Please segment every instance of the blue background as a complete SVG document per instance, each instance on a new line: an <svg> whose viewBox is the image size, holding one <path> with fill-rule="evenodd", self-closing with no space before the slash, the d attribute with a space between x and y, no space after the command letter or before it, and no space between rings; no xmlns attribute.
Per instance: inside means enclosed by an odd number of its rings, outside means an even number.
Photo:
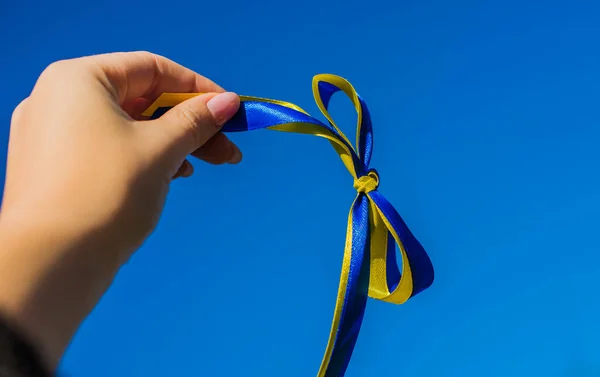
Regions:
<svg viewBox="0 0 600 377"><path fill-rule="evenodd" d="M41 70L55 59L122 50L149 50L179 61L238 93L292 101L317 115L310 88L312 75L329 71L349 78L369 104L375 127L374 163L382 178L381 192L393 203L431 255L436 271L435 285L401 307L369 300L365 321L347 376L488 376L597 376L600 372L600 307L597 293L600 255L598 251L600 98L599 3L571 1L353 1L148 1L42 2L1 0L0 31L3 40L0 115L2 149L6 147L11 110L27 95ZM232 135L246 154L240 166L210 166L196 162L196 176L175 183L158 229L128 265L77 335L60 369L69 376L315 376L328 335L341 263L347 212L354 196L351 179L327 142L322 139L267 131ZM344 131L354 136L354 113L341 96L334 101L334 114Z"/></svg>

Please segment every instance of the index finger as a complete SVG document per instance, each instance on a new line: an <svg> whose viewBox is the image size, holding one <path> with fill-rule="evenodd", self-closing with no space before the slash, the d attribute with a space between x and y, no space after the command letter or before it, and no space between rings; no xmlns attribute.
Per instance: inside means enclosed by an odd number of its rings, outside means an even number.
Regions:
<svg viewBox="0 0 600 377"><path fill-rule="evenodd" d="M112 93L121 104L125 101L140 97L155 99L161 94L167 92L181 92L185 93L208 92L224 92L224 89L209 79L197 73L162 56L147 52L126 52L124 53L114 53L91 56L79 59L92 67L98 78L105 81Z"/></svg>

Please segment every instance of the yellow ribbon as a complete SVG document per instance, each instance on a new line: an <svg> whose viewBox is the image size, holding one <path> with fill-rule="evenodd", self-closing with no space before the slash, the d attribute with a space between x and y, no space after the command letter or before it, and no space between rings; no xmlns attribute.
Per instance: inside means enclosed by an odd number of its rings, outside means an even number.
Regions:
<svg viewBox="0 0 600 377"><path fill-rule="evenodd" d="M344 373L348 361L337 360L335 366L331 365L332 354L337 346L336 341L347 301L346 296L351 276L351 264L353 256L353 231L366 232L369 236L369 258L368 297L396 304L402 304L417 292L426 289L433 281L433 269L430 261L422 247L410 232L395 210L377 190L380 182L377 172L367 167L370 156L361 156L361 127L365 127L363 109L364 103L350 83L341 77L328 74L314 76L312 88L315 100L320 110L328 120L329 126L309 116L307 112L292 103L256 97L241 96L242 106L240 110L247 116L233 119L223 127L223 132L231 132L265 128L286 132L314 135L327 139L332 145L353 178L357 195L353 203L349 216L341 274L331 330L325 353L317 377L332 377L332 373ZM323 92L329 96L336 90L342 90L351 100L357 113L357 127L356 146L352 145L348 139L333 121L322 98ZM159 109L167 109L201 93L164 93L142 115L155 116ZM398 270L399 281L390 281L388 261L388 238L390 234L399 248L401 256L401 272ZM368 225L366 226L353 217L353 210L364 194L368 201ZM402 237L410 244L411 258ZM279 123L275 121L278 113L283 114ZM419 270L413 271L410 258ZM413 272L418 273L417 280L413 280ZM354 229L355 226L363 226L361 229ZM289 121L290 117L296 121ZM370 119L368 125L370 133Z"/></svg>

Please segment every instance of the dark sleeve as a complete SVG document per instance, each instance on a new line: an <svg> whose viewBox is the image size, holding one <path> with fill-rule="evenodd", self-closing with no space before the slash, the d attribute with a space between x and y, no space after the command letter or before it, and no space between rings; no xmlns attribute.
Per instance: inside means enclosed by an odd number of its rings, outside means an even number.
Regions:
<svg viewBox="0 0 600 377"><path fill-rule="evenodd" d="M4 317L0 316L0 377L52 377L50 373L46 371L34 346L13 326L7 321Z"/></svg>

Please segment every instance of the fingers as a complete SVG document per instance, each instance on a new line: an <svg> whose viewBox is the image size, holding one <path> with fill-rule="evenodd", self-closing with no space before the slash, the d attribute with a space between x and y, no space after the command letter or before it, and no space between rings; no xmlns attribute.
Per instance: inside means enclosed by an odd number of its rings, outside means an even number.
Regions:
<svg viewBox="0 0 600 377"><path fill-rule="evenodd" d="M236 163L241 160L241 154L238 148L223 135L217 136L222 125L234 115L239 108L240 100L236 94L227 92L212 81L164 57L147 52L132 52L97 55L65 61L52 65L45 77L53 77L52 72L57 73L75 72L79 75L88 75L106 91L133 120L141 120L141 114L159 94L169 92L206 93L192 98L174 107L159 119L145 122L134 122L151 141L150 145L156 157L167 163L169 171L175 176L184 176L191 171L191 163L182 161L190 154L214 164L227 162ZM209 145L202 146L210 140Z"/></svg>
<svg viewBox="0 0 600 377"><path fill-rule="evenodd" d="M211 164L223 164L225 163L236 164L240 162L242 158L242 154L238 147L224 134L219 132L196 151L192 152L192 156L202 160Z"/></svg>
<svg viewBox="0 0 600 377"><path fill-rule="evenodd" d="M139 97L144 97L152 99L165 92L184 92L189 93L212 92L225 92L222 88L210 80L162 56L146 52L128 52L97 55L77 59L89 66L101 80L106 80L107 87L112 91L119 103Z"/></svg>
<svg viewBox="0 0 600 377"><path fill-rule="evenodd" d="M186 178L191 176L193 174L194 170L194 169L191 163L186 159L187 160L184 160L175 174L172 179L176 179L180 177Z"/></svg>
<svg viewBox="0 0 600 377"><path fill-rule="evenodd" d="M225 134L221 133L218 133L214 136L200 148L192 153L193 156L206 162L213 164L223 164L225 163L236 164L240 162L242 158L241 151L233 142L229 140ZM186 178L192 176L194 172L193 166L186 158L183 162L172 179L176 179L180 177Z"/></svg>
<svg viewBox="0 0 600 377"><path fill-rule="evenodd" d="M222 125L236 113L240 105L240 98L234 93L227 92L218 94L206 94L194 97L177 105L159 118L155 120L143 122L142 128L152 136L154 146L161 155L165 155L173 161L178 161L177 165L190 154L197 150L210 140L219 132ZM225 143L218 140L214 143ZM228 148L226 144L221 144Z"/></svg>

